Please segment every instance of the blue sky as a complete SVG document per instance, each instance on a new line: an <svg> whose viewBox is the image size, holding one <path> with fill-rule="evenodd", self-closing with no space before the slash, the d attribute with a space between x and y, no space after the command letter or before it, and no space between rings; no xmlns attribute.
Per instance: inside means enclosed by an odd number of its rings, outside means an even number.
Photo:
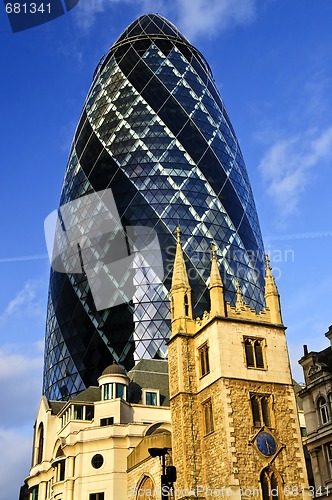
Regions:
<svg viewBox="0 0 332 500"><path fill-rule="evenodd" d="M331 198L332 122L332 34L331 29L332 3L328 1L296 0L210 0L208 9L205 0L152 1L148 0L82 0L71 12L51 22L35 28L13 34L4 12L0 11L1 97L1 134L2 168L0 275L0 394L2 410L0 420L0 438L3 461L0 473L0 500L17 499L19 487L28 472L30 459L32 428L41 393L43 344L49 270L43 232L44 218L57 207L71 141L97 63L128 24L142 13L157 12L172 20L204 55L209 63L237 134L250 176L266 248L271 254L280 293L293 373L296 380L302 380L301 368L296 364L302 353L302 344L308 344L310 350L319 350L329 345L324 335L332 321L331 307L332 269L330 258L332 245Z"/></svg>

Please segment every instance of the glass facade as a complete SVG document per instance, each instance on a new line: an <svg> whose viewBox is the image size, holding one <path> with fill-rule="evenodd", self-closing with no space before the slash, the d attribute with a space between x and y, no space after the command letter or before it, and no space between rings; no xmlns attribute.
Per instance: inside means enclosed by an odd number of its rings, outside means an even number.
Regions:
<svg viewBox="0 0 332 500"><path fill-rule="evenodd" d="M156 230L163 257L163 273L155 273L143 262L137 262L134 268L134 295L132 301L99 311L95 307L85 273L68 274L51 271L47 320L44 380L44 393L50 399L66 399L90 385L94 385L104 368L114 360L128 370L141 358L162 358L167 356L166 343L170 330L168 296L175 250L175 227L180 224L185 257L194 296L195 313L198 317L209 307L207 288L210 266L210 245L214 240L225 289L226 299L234 304L236 291L235 282L239 280L245 301L258 311L264 304L263 244L252 192L239 144L207 63L203 57L170 22L158 15L143 15L131 24L118 39L98 66L74 138L62 189L60 206L91 193L111 188L123 227L147 226Z"/></svg>

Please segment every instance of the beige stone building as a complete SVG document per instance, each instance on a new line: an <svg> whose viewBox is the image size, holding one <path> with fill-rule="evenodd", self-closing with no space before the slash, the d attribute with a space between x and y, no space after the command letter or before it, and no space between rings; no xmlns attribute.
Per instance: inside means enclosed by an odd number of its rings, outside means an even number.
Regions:
<svg viewBox="0 0 332 500"><path fill-rule="evenodd" d="M245 304L238 283L236 306L224 302L223 288L214 250L209 284L211 307L201 318L194 318L191 293L178 230L177 246L170 297L172 325L169 347L169 362L157 360L141 360L128 374L117 365L111 365L100 375L98 387L90 387L68 402L52 402L42 398L36 421L33 462L27 482L30 500L121 500L146 498L150 500L220 498L224 497L245 498L252 497L264 500L282 499L288 496L303 498L308 489L298 416L277 289L267 259L266 274L266 308L258 314Z"/></svg>
<svg viewBox="0 0 332 500"><path fill-rule="evenodd" d="M91 387L67 402L48 401L42 396L36 421L34 441L33 462L27 482L30 500L113 500L132 498L136 498L136 494L128 492L128 479L131 475L130 470L137 465L140 474L139 481L145 487L160 488L161 467L158 458L151 459L152 464L145 475L139 465L149 457L148 448L153 447L171 448L167 362L158 360L141 360L128 375L117 364L106 368L99 379L99 387Z"/></svg>
<svg viewBox="0 0 332 500"><path fill-rule="evenodd" d="M310 454L314 479L314 490L317 495L322 495L325 497L332 498L332 347L331 346L319 352L308 352L307 346L304 346L304 355L299 362L303 369L305 381L305 386L299 394L303 401L303 407L307 433L305 443ZM328 340L332 343L332 326L330 326L329 331L325 334Z"/></svg>

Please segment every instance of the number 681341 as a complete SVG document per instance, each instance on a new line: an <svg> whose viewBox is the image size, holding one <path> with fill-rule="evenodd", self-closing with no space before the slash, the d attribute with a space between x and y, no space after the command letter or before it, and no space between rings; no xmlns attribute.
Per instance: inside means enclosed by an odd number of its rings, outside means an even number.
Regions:
<svg viewBox="0 0 332 500"><path fill-rule="evenodd" d="M15 3L6 3L5 7L7 14L49 14L51 13L51 3L36 3L34 2L30 3L26 2L21 4L17 2Z"/></svg>

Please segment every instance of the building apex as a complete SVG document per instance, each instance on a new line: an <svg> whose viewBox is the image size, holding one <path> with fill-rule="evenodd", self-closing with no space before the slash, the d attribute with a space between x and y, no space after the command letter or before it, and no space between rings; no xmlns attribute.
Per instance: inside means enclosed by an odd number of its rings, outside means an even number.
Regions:
<svg viewBox="0 0 332 500"><path fill-rule="evenodd" d="M281 315L280 302L278 290L275 281L270 264L269 256L266 253L265 258L265 295L266 307L270 310L271 316L271 321L277 324L282 324L282 319Z"/></svg>
<svg viewBox="0 0 332 500"><path fill-rule="evenodd" d="M211 249L211 253L212 255L209 288L210 294L210 303L211 307L210 311L210 315L225 316L224 290L217 259L215 244L212 242Z"/></svg>
<svg viewBox="0 0 332 500"><path fill-rule="evenodd" d="M190 287L184 258L183 253L181 241L181 231L178 225L175 232L176 234L176 252L175 256L171 288L181 288L190 289Z"/></svg>
<svg viewBox="0 0 332 500"><path fill-rule="evenodd" d="M265 254L265 265L266 277L272 277L273 281L274 279L274 278L272 274L272 269L270 265L270 261L269 256L268 254Z"/></svg>
<svg viewBox="0 0 332 500"><path fill-rule="evenodd" d="M179 226L177 226L176 229L175 233L176 232L177 243L180 243L181 245L181 230Z"/></svg>
<svg viewBox="0 0 332 500"><path fill-rule="evenodd" d="M245 307L245 304L243 298L239 280L236 280L236 309L241 309Z"/></svg>
<svg viewBox="0 0 332 500"><path fill-rule="evenodd" d="M216 251L214 243L212 243L211 246L211 251L212 257L211 266L210 277L209 290L213 287L218 287L223 288L223 284L221 278L219 269L216 255Z"/></svg>
<svg viewBox="0 0 332 500"><path fill-rule="evenodd" d="M272 273L272 269L270 265L270 260L268 255L266 253L265 258L265 283L266 281L265 290L265 295L270 294L278 295L278 292L274 277Z"/></svg>

